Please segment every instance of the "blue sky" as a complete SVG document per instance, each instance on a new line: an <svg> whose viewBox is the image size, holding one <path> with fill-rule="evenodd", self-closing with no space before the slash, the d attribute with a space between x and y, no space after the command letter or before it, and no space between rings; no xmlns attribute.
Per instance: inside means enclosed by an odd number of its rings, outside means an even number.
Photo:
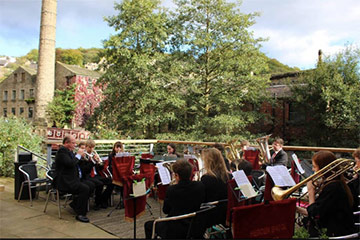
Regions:
<svg viewBox="0 0 360 240"><path fill-rule="evenodd" d="M260 12L261 16L256 19L256 23L251 29L256 37L268 37L268 41L263 43L262 51L269 57L277 59L281 62L290 66L295 66L305 69L314 67L317 59L317 52L320 48L327 55L336 53L347 44L352 44L360 48L360 0L243 0L240 9L243 13ZM102 40L107 39L114 31L103 21L103 17L117 14L113 8L114 0L58 0L57 19L56 47L65 48L79 48L102 47ZM38 47L40 23L41 0L0 0L0 55L17 56L23 56L32 49ZM172 0L163 0L163 5L167 7L173 7Z"/></svg>

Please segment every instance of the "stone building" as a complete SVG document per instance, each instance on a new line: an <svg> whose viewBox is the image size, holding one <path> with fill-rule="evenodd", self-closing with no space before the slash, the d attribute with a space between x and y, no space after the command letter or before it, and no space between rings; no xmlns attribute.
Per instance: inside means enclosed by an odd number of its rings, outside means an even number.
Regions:
<svg viewBox="0 0 360 240"><path fill-rule="evenodd" d="M63 90L68 86L72 84L76 84L75 95L75 100L78 104L75 113L75 121L72 127L81 126L86 119L93 113L94 109L102 99L102 90L94 84L101 75L97 72L82 68L78 66L65 64L60 62L56 62L55 71L55 89ZM2 116L6 117L10 115L14 115L19 117L23 117L32 122L35 118L34 105L36 101L36 69L24 66L20 66L2 82L0 84L0 95L1 99L0 104L0 108L2 112Z"/></svg>

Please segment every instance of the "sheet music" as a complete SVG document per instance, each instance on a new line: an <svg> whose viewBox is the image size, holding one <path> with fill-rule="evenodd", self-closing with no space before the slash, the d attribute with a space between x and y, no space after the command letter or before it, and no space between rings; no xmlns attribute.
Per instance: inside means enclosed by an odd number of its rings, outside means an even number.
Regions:
<svg viewBox="0 0 360 240"><path fill-rule="evenodd" d="M197 161L197 157L195 155L191 154L184 154L184 159L196 159Z"/></svg>
<svg viewBox="0 0 360 240"><path fill-rule="evenodd" d="M150 144L150 148L149 152L152 153L153 153L153 149L154 145L153 143Z"/></svg>
<svg viewBox="0 0 360 240"><path fill-rule="evenodd" d="M294 161L297 168L300 173L300 174L304 174L305 172L300 163L296 154L294 153L291 155L293 160Z"/></svg>
<svg viewBox="0 0 360 240"><path fill-rule="evenodd" d="M290 186L294 186L295 184L294 180L293 179L285 166L281 165L276 165L278 166L268 166L267 165L266 170L270 175L275 185L281 187Z"/></svg>
<svg viewBox="0 0 360 240"><path fill-rule="evenodd" d="M162 183L164 185L170 184L171 180L171 176L169 170L163 166L163 162L159 163L156 163L156 167L158 168L158 172Z"/></svg>
<svg viewBox="0 0 360 240"><path fill-rule="evenodd" d="M121 153L116 153L115 157L120 157L131 156L129 152L119 152Z"/></svg>
<svg viewBox="0 0 360 240"><path fill-rule="evenodd" d="M255 196L257 195L251 184L243 170L239 170L232 173L232 174L237 184L237 185L242 193L246 198L250 198Z"/></svg>
<svg viewBox="0 0 360 240"><path fill-rule="evenodd" d="M108 156L103 156L105 157L101 157L102 162L103 161L108 160Z"/></svg>

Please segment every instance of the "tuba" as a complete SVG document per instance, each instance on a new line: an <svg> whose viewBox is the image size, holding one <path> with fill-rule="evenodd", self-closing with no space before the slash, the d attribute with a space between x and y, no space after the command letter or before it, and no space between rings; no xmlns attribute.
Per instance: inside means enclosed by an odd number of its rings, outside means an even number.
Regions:
<svg viewBox="0 0 360 240"><path fill-rule="evenodd" d="M294 186L286 190L281 189L281 188L276 186L272 188L271 193L273 200L281 200L287 198L291 194L307 183L307 182L311 181L315 187L315 192L317 192L325 185L323 184L332 180L351 169L354 167L355 163L353 160L349 159L339 158L326 166L315 173Z"/></svg>
<svg viewBox="0 0 360 240"><path fill-rule="evenodd" d="M236 139L229 141L224 148L225 150L225 154L226 158L233 162L240 159L240 154L236 147L235 142L238 140Z"/></svg>
<svg viewBox="0 0 360 240"><path fill-rule="evenodd" d="M260 152L260 157L259 155L260 161L264 164L269 164L270 162L271 157L270 154L270 150L268 142L269 137L273 134L269 134L269 135L264 136L256 139L257 143L258 141Z"/></svg>

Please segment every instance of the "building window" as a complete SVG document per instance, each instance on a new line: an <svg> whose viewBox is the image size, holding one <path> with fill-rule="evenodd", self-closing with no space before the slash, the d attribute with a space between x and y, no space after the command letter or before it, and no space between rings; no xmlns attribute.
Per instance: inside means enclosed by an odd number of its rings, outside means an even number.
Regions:
<svg viewBox="0 0 360 240"><path fill-rule="evenodd" d="M17 73L14 73L14 79L16 83L17 80Z"/></svg>
<svg viewBox="0 0 360 240"><path fill-rule="evenodd" d="M3 100L4 101L8 101L8 91L4 91Z"/></svg>
<svg viewBox="0 0 360 240"><path fill-rule="evenodd" d="M30 97L30 98L34 98L34 89L30 89L29 91L30 95L29 93Z"/></svg>
<svg viewBox="0 0 360 240"><path fill-rule="evenodd" d="M28 112L28 117L31 118L33 117L33 108L31 107L29 107Z"/></svg>
<svg viewBox="0 0 360 240"><path fill-rule="evenodd" d="M3 116L6 117L7 117L7 108L4 108L3 111Z"/></svg>
<svg viewBox="0 0 360 240"><path fill-rule="evenodd" d="M16 109L15 108L11 108L11 111L13 115L16 115Z"/></svg>
<svg viewBox="0 0 360 240"><path fill-rule="evenodd" d="M303 105L296 103L289 103L289 121L293 122L294 123L304 123L304 122L306 118L305 114L306 112L303 106Z"/></svg>
<svg viewBox="0 0 360 240"><path fill-rule="evenodd" d="M22 89L20 92L20 100L24 100L25 96L25 90Z"/></svg>
<svg viewBox="0 0 360 240"><path fill-rule="evenodd" d="M21 81L24 82L25 80L25 73L23 73L25 72L21 73Z"/></svg>
<svg viewBox="0 0 360 240"><path fill-rule="evenodd" d="M25 108L21 107L19 109L19 113L21 116L24 112L24 109Z"/></svg>
<svg viewBox="0 0 360 240"><path fill-rule="evenodd" d="M16 100L16 90L12 90L12 100Z"/></svg>

